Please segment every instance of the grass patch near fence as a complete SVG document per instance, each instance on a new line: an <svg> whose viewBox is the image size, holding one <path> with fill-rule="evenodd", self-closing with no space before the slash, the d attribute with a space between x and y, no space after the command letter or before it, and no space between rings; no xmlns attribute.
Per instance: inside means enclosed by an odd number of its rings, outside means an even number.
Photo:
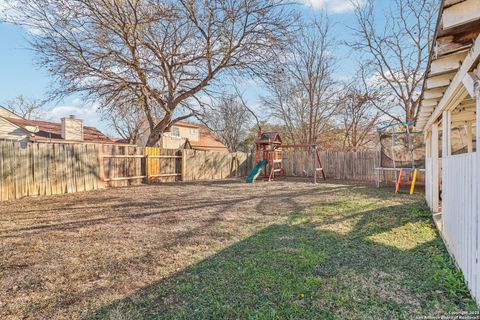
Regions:
<svg viewBox="0 0 480 320"><path fill-rule="evenodd" d="M294 205L286 216L280 217L257 231L211 256L140 291L130 297L98 310L90 318L163 319L390 319L410 319L417 316L445 315L449 313L478 310L470 296L461 276L449 257L420 195L411 197L406 195L394 196L390 190L379 190L362 186L349 186L347 190L333 191L321 201L314 201L306 205Z"/></svg>

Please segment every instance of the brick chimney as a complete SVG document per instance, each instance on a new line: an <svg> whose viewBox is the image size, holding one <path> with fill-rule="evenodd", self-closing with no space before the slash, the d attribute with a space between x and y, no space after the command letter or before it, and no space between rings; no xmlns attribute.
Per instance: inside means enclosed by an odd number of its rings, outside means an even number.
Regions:
<svg viewBox="0 0 480 320"><path fill-rule="evenodd" d="M61 121L61 134L63 139L68 140L82 141L84 140L83 133L83 121L80 119L76 119L74 115L71 115L67 118L62 118Z"/></svg>

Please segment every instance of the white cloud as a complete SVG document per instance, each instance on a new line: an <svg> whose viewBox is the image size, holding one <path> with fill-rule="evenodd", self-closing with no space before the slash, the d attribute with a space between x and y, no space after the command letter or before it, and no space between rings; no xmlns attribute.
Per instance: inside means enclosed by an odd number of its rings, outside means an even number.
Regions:
<svg viewBox="0 0 480 320"><path fill-rule="evenodd" d="M363 0L352 0L354 1L348 0L303 0L304 4L311 7L316 10L324 9L330 12L335 13L343 13L351 11L355 8L355 3L360 5L366 2Z"/></svg>
<svg viewBox="0 0 480 320"><path fill-rule="evenodd" d="M7 16L8 15L12 13L12 6L14 5L14 1L12 0L0 0L0 19L5 19Z"/></svg>
<svg viewBox="0 0 480 320"><path fill-rule="evenodd" d="M7 4L5 0L0 0L0 17L1 19L8 7Z"/></svg>
<svg viewBox="0 0 480 320"><path fill-rule="evenodd" d="M77 118L84 119L85 123L91 121L91 118L97 116L97 106L93 105L79 106L70 105L56 106L51 109L46 113L46 117L54 121L57 121L63 117L67 117L71 115L75 116Z"/></svg>
<svg viewBox="0 0 480 320"><path fill-rule="evenodd" d="M16 23L21 21L22 13L21 8L23 7L15 0L0 0L0 22L10 22L15 21ZM27 25L17 24L18 27L23 28L27 32L33 34L41 34L41 31L37 28L32 27Z"/></svg>

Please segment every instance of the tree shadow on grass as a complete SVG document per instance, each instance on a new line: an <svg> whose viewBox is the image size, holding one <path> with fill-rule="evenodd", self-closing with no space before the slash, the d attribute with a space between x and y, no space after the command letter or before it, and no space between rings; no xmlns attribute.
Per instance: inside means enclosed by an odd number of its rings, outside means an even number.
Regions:
<svg viewBox="0 0 480 320"><path fill-rule="evenodd" d="M160 282L155 283L132 296L98 310L86 318L173 319L312 319L346 318L365 319L404 318L463 310L475 310L474 302L467 297L457 298L444 294L445 290L436 278L439 270L438 258L447 259L446 251L428 216L413 214L415 208L423 205L416 203L409 205L399 205L349 214L345 217L315 219L313 215L307 217L298 224L294 218L288 223L271 225L252 236ZM346 233L327 228L342 220L354 219L353 227Z"/></svg>
<svg viewBox="0 0 480 320"><path fill-rule="evenodd" d="M274 197L260 193L256 195L252 195L242 196L230 199L218 199L214 201L211 199L195 199L195 202L179 205L173 201L170 202L163 199L152 200L147 203L140 201L128 201L124 203L111 205L109 202L117 199L103 198L102 204L92 200L88 202L94 205L84 206L74 206L74 200L57 208L38 209L32 210L29 209L10 212L9 214L23 214L43 212L49 214L56 211L88 210L114 209L120 211L113 214L105 215L98 217L92 217L88 214L83 216L75 215L72 219L67 221L53 222L49 218L47 223L38 223L22 227L0 230L0 238L5 237L17 237L21 232L38 233L51 231L72 230L88 226L99 225L107 223L139 220L165 216L173 213L197 210L201 210L207 208L217 208L216 213L217 218L224 212L249 201L259 201L255 207L255 211L264 216L285 214L289 211L299 212L305 209L306 205L299 204L294 200L298 197L312 195L319 196L333 192L338 192L345 191L347 187L331 185L320 189L316 188L306 191L300 191L296 190L292 191L286 190L282 193L277 192ZM176 222L172 220L172 225Z"/></svg>

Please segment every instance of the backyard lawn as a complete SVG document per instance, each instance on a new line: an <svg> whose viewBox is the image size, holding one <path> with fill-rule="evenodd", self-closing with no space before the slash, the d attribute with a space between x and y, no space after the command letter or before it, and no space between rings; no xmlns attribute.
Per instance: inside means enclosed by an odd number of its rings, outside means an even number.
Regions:
<svg viewBox="0 0 480 320"><path fill-rule="evenodd" d="M299 181L282 181L249 185L237 180L214 182L153 185L29 199L0 203L0 319L32 318L53 319L73 318L94 319L175 319L401 319L477 310L464 285L460 274L456 271L434 226L421 194L395 196L390 189L379 189L357 184L332 182L315 185Z"/></svg>

